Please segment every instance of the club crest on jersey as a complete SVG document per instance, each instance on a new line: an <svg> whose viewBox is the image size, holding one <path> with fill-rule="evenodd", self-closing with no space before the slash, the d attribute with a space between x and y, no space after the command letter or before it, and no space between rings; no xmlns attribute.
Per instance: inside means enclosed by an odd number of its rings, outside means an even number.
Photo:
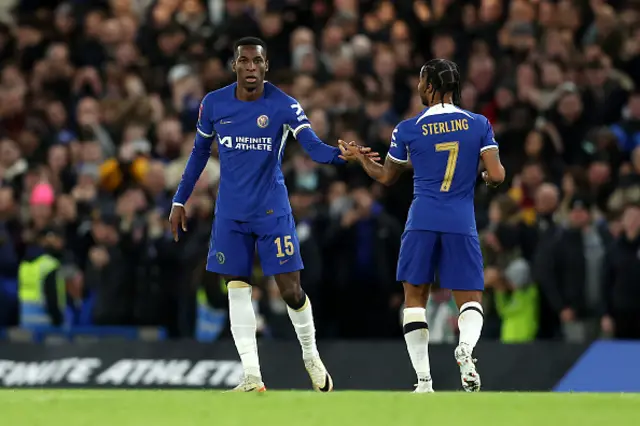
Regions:
<svg viewBox="0 0 640 426"><path fill-rule="evenodd" d="M262 115L258 117L257 122L258 127L262 128L266 128L267 127L269 123L269 119L268 116L264 115Z"/></svg>

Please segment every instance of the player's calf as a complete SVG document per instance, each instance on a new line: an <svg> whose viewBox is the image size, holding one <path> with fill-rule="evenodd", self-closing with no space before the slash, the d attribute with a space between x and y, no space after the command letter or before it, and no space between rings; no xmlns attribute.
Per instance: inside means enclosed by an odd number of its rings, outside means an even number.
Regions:
<svg viewBox="0 0 640 426"><path fill-rule="evenodd" d="M295 310L299 310L303 308L306 303L308 303L308 298L302 289L300 285L289 285L287 286L282 286L285 288L280 289L280 293L282 298L289 308Z"/></svg>
<svg viewBox="0 0 640 426"><path fill-rule="evenodd" d="M415 392L418 393L424 393L433 392L428 351L429 330L426 320L426 308L406 308L403 313L403 326L404 336L410 358L418 379Z"/></svg>
<svg viewBox="0 0 640 426"><path fill-rule="evenodd" d="M418 379L416 387L415 393L428 393L433 392L428 350L429 332L428 326L426 320L426 305L429 293L429 285L424 285L416 286L404 282L405 298L406 307L403 312L403 326L404 336L410 358Z"/></svg>
<svg viewBox="0 0 640 426"><path fill-rule="evenodd" d="M242 280L236 278L232 278L227 281L229 305L229 315L232 335L243 366L245 377L243 382L239 387L239 391L245 392L249 389L264 387L262 381L257 346L256 333L257 325L251 297L252 291L247 279Z"/></svg>
<svg viewBox="0 0 640 426"><path fill-rule="evenodd" d="M320 358L316 342L316 333L311 302L300 286L300 282L299 271L290 273L278 274L275 278L283 298L288 307L287 311L301 346L304 363L312 382L313 388L318 391L327 392L333 390L333 381L326 368Z"/></svg>
<svg viewBox="0 0 640 426"><path fill-rule="evenodd" d="M301 288L299 278L299 272L276 274L275 279L280 291L282 297L288 307L287 311L294 327L302 348L303 356L304 360L315 358L319 356L316 344L315 335L315 328L310 300Z"/></svg>

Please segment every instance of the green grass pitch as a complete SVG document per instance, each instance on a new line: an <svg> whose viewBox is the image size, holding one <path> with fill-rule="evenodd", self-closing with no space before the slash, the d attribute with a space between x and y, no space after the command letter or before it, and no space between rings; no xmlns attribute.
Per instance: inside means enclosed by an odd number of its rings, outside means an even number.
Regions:
<svg viewBox="0 0 640 426"><path fill-rule="evenodd" d="M329 394L294 391L269 391L263 394L232 394L215 391L189 391L1 390L0 395L0 416L2 425L21 426L276 426L301 426L411 426L415 425L442 426L456 425L481 426L606 426L640 425L640 394L479 393L473 394L444 392L432 394L416 394L396 392L336 392Z"/></svg>

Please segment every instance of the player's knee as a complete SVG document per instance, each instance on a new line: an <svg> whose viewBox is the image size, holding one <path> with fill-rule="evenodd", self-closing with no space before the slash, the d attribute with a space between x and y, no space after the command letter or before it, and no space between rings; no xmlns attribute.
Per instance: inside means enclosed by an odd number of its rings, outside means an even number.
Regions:
<svg viewBox="0 0 640 426"><path fill-rule="evenodd" d="M232 277L229 279L225 279L227 286L228 296L230 303L251 303L251 298L252 290L250 285L247 279L240 277Z"/></svg>
<svg viewBox="0 0 640 426"><path fill-rule="evenodd" d="M223 275L222 277L224 280L228 288L233 288L250 287L250 281L248 277L244 277L227 275Z"/></svg>
<svg viewBox="0 0 640 426"><path fill-rule="evenodd" d="M301 309L304 305L306 301L306 295L300 286L292 286L281 290L281 295L286 304L293 310L297 310Z"/></svg>
<svg viewBox="0 0 640 426"><path fill-rule="evenodd" d="M404 282L406 283L403 283L405 300L405 306L408 308L416 307L420 307L424 308L427 302L429 294L429 285L415 285Z"/></svg>
<svg viewBox="0 0 640 426"><path fill-rule="evenodd" d="M483 318L484 316L483 308L480 302L475 301L471 301L463 304L459 307L459 311L460 315L461 315L466 312L470 312L472 311L476 312L482 316Z"/></svg>
<svg viewBox="0 0 640 426"><path fill-rule="evenodd" d="M478 291L464 291L454 290L453 293L454 299L459 309L468 304L471 306L481 306L482 302L482 292Z"/></svg>

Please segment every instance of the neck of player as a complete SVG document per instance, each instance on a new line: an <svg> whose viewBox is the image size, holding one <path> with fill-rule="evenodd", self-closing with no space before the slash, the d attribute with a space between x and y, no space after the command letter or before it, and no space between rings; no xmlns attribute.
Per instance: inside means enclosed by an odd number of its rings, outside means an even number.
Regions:
<svg viewBox="0 0 640 426"><path fill-rule="evenodd" d="M436 105L444 103L445 104L449 104L453 105L454 104L453 99L453 94L451 93L447 93L443 96L442 96L438 93L436 93L429 107L436 106Z"/></svg>
<svg viewBox="0 0 640 426"><path fill-rule="evenodd" d="M245 101L254 101L260 98L264 91L264 82L263 82L254 88L247 88L240 85L242 84L238 84L236 92L236 96L238 100Z"/></svg>

